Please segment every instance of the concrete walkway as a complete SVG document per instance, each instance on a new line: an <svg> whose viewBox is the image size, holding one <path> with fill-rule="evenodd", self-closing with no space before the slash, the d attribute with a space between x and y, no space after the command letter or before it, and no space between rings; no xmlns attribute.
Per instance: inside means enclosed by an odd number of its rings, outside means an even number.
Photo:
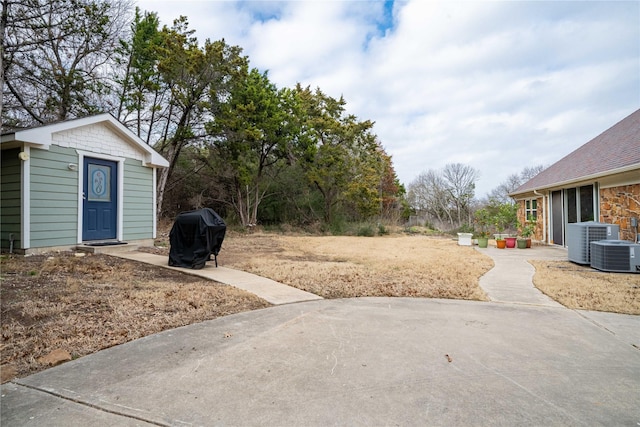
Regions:
<svg viewBox="0 0 640 427"><path fill-rule="evenodd" d="M168 256L159 255L135 251L128 252L117 252L109 255L154 265L160 267L171 269L236 287L254 294L272 304L277 305L299 302L322 299L320 296L277 282L273 280L242 271L224 267L215 267L212 263L208 263L204 268L197 270L185 268L173 267L168 266Z"/></svg>
<svg viewBox="0 0 640 427"><path fill-rule="evenodd" d="M510 426L529 425L588 426L597 425L636 426L640 421L640 351L570 309L486 302L400 298L358 298L339 300L322 300L283 305L229 316L156 334L104 350L1 386L1 426L286 426L322 426L337 425L370 426L396 425L409 426ZM607 315L632 330L640 331L639 316Z"/></svg>
<svg viewBox="0 0 640 427"><path fill-rule="evenodd" d="M481 283L494 302L403 298L361 298L330 300L299 294L284 297L286 289L269 282L254 284L240 272L207 266L204 270L178 270L238 286L282 304L275 307L237 314L159 333L89 355L1 386L0 419L1 426L74 426L97 425L130 426L224 426L429 425L569 425L640 425L640 316L569 310L542 297L531 284L526 259L567 259L563 249L545 247L527 250L479 248L494 259L496 267L484 276ZM141 253L118 255L168 268L167 258ZM291 305L281 302L310 297L316 299Z"/></svg>
<svg viewBox="0 0 640 427"><path fill-rule="evenodd" d="M480 278L479 283L491 301L500 302L539 305L553 307L563 307L534 287L532 280L535 272L534 267L527 261L532 259L539 260L567 260L567 252L565 248L545 246L537 246L527 249L498 249L490 245L488 248L475 248L479 251L491 257L495 264L494 268Z"/></svg>
<svg viewBox="0 0 640 427"><path fill-rule="evenodd" d="M531 259L546 260L567 260L567 254L566 249L557 247L534 247L526 250L518 249L498 249L491 246L481 249L476 247L477 250L491 257L495 264L494 268L481 277L479 283L491 301L498 302L539 305L551 307L563 307L561 305L545 295L533 286L532 279L536 269L527 261ZM266 278L242 271L224 267L216 267L210 262L202 269L198 270L168 266L168 256L136 251L112 252L110 255L175 270L221 283L233 286L252 293L275 305L316 300L322 297Z"/></svg>

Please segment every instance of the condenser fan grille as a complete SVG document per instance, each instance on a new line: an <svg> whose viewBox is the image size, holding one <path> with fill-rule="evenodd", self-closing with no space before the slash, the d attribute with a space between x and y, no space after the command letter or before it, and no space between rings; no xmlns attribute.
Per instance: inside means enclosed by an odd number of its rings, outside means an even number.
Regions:
<svg viewBox="0 0 640 427"><path fill-rule="evenodd" d="M591 243L591 267L604 271L613 272L617 272L640 273L640 244L622 240L605 240Z"/></svg>
<svg viewBox="0 0 640 427"><path fill-rule="evenodd" d="M628 246L607 246L594 244L592 248L591 259L591 263L594 268L609 271L630 271L630 259L629 252L630 250Z"/></svg>
<svg viewBox="0 0 640 427"><path fill-rule="evenodd" d="M573 262L581 264L590 264L591 260L591 242L618 238L619 230L619 226L613 224L609 224L593 222L584 222L580 223L574 223L568 224L567 233L568 259Z"/></svg>

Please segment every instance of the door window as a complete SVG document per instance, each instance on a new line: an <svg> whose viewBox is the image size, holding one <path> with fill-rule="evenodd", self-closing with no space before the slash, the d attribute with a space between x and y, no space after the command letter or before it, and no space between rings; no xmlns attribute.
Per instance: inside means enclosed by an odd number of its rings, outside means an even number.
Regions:
<svg viewBox="0 0 640 427"><path fill-rule="evenodd" d="M575 188L571 188L566 190L567 217L567 223L574 223L578 222L577 203L577 196Z"/></svg>
<svg viewBox="0 0 640 427"><path fill-rule="evenodd" d="M580 221L594 221L594 210L593 185L580 187Z"/></svg>
<svg viewBox="0 0 640 427"><path fill-rule="evenodd" d="M111 181L110 177L111 171L111 167L102 165L92 164L88 164L88 201L111 202Z"/></svg>
<svg viewBox="0 0 640 427"><path fill-rule="evenodd" d="M589 185L576 188L570 188L565 190L566 203L567 223L572 223L589 221L593 221L595 217L594 199L593 190L594 189L593 185Z"/></svg>

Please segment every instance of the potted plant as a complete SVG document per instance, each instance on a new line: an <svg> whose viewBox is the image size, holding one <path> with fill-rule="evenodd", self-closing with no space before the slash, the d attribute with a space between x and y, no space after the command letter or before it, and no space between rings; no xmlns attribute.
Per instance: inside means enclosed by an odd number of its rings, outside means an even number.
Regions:
<svg viewBox="0 0 640 427"><path fill-rule="evenodd" d="M524 248L531 248L531 236L534 234L536 225L535 221L521 223L520 229L520 233L523 238L518 240L518 248L522 247L521 246L520 240L524 241Z"/></svg>
<svg viewBox="0 0 640 427"><path fill-rule="evenodd" d="M504 230L504 222L500 215L497 215L494 224L497 232L494 236L496 241L496 245L498 249L504 249L506 246L506 242L502 234Z"/></svg>
<svg viewBox="0 0 640 427"><path fill-rule="evenodd" d="M515 238L513 238L512 246L504 239L512 239L503 235L504 230L508 227L510 228L513 226L515 219L515 214L514 205L507 203L496 206L493 218L495 227L498 232L495 236L496 238L496 244L498 248L510 247L515 247Z"/></svg>
<svg viewBox="0 0 640 427"><path fill-rule="evenodd" d="M484 231L481 231L476 233L476 238L478 243L478 247L483 248L487 248L488 246L489 237L489 233Z"/></svg>
<svg viewBox="0 0 640 427"><path fill-rule="evenodd" d="M499 208L499 213L503 220L503 225L509 232L513 232L517 227L517 207L515 204L507 203L503 203ZM515 248L516 244L516 238L512 235L508 235L510 236L505 237L506 243L506 248Z"/></svg>
<svg viewBox="0 0 640 427"><path fill-rule="evenodd" d="M481 248L488 248L489 233L487 229L491 223L490 213L484 208L477 210L474 214L474 221L478 226L480 230L476 232L476 238L478 242L478 246Z"/></svg>

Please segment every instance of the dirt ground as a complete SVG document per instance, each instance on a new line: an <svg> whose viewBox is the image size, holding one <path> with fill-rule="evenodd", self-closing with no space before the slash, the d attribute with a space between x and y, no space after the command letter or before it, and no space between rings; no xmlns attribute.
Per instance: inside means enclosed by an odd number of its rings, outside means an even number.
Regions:
<svg viewBox="0 0 640 427"><path fill-rule="evenodd" d="M568 261L539 261L533 260L529 262L535 267L536 271L533 281L535 286L561 304L571 309L602 311L626 314L640 315L640 274L603 272L589 267L572 263Z"/></svg>
<svg viewBox="0 0 640 427"><path fill-rule="evenodd" d="M50 363L42 358L55 350L66 352L73 359L116 345L158 332L235 313L267 307L268 303L255 296L232 287L210 282L177 272L104 255L86 255L78 258L72 251L26 257L3 255L0 268L1 276L2 341L0 345L0 371L3 381L14 376L23 376L47 368Z"/></svg>
<svg viewBox="0 0 640 427"><path fill-rule="evenodd" d="M269 307L268 303L253 295L237 289L174 271L103 255L77 255L73 251L33 256L2 255L0 267L2 338L0 345L0 370L3 382L16 376L25 376L51 366L46 356L55 351L76 358L157 332L244 311ZM220 265L252 272L328 298L371 296L404 296L487 300L478 283L479 278L494 265L491 259L470 247L459 246L450 238L398 235L371 238L362 237L227 233L219 259ZM553 298L570 307L640 314L640 275L593 275L563 267L534 264L540 273L549 272L554 274L535 274L536 285ZM142 250L169 255L167 233L163 232L155 247ZM569 285L576 289L586 289L579 274L589 277L587 292L567 291ZM545 288L545 283L567 284L559 289ZM611 303L610 293L619 294L616 305Z"/></svg>
<svg viewBox="0 0 640 427"><path fill-rule="evenodd" d="M244 252L245 256L227 259L225 254L220 257L223 265L260 275L327 298L348 298L370 296L415 297L487 300L486 295L479 286L479 277L493 267L493 261L469 247L459 246L453 239L421 236L408 236L400 234L374 238L349 236L292 236L263 234L242 237L230 240L230 250ZM250 251L244 251L247 238L251 240ZM247 256L253 249L258 249L259 256Z"/></svg>

